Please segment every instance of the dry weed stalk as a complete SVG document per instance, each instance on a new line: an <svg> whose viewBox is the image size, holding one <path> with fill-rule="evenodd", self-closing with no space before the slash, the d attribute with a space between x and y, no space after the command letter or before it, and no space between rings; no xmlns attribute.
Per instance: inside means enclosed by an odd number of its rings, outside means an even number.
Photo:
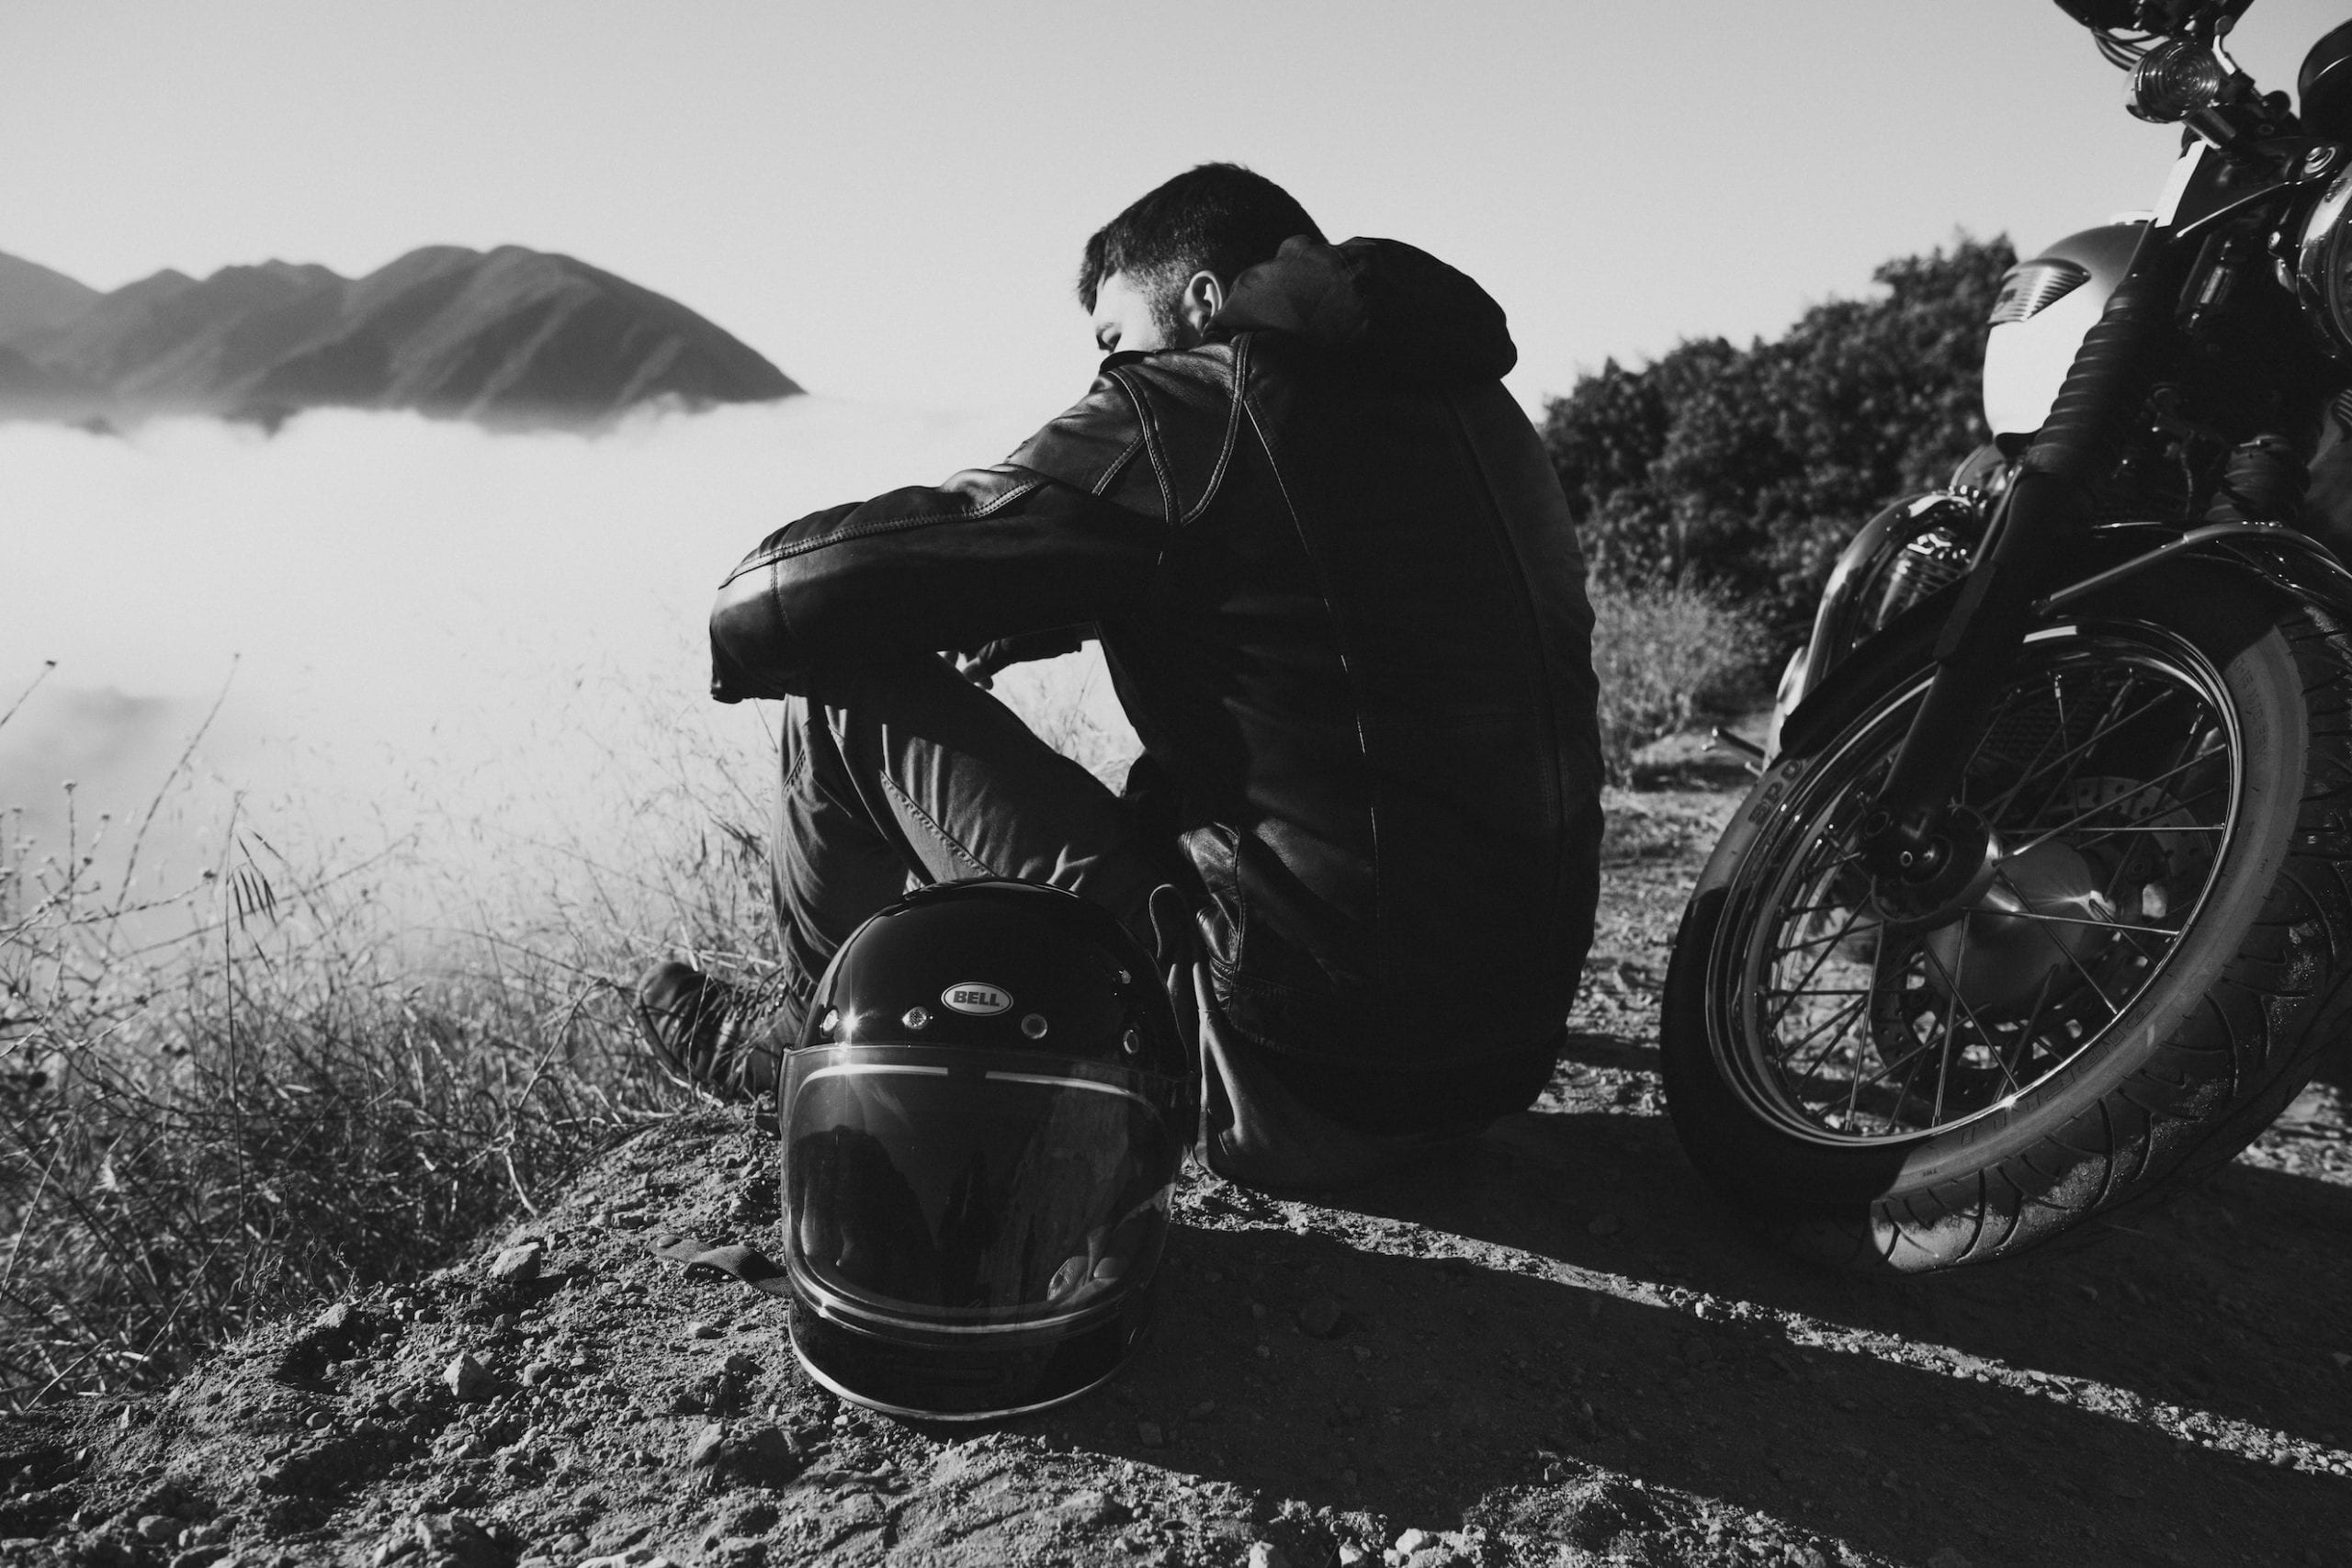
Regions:
<svg viewBox="0 0 2352 1568"><path fill-rule="evenodd" d="M133 895L136 848L101 886L99 840L69 807L62 854L11 833L0 852L0 1408L163 1382L197 1353L292 1303L436 1265L498 1218L535 1207L600 1146L677 1097L639 1067L625 1008L626 985L655 950L684 951L722 966L757 970L743 946L763 929L764 845L734 769L674 723L667 781L632 784L640 835L628 844L498 842L490 866L402 866L395 854L326 873L280 852L253 824L234 822L217 864L176 888ZM388 914L385 882L435 876L449 927L421 939ZM156 799L189 767L193 740Z"/></svg>
<svg viewBox="0 0 2352 1568"><path fill-rule="evenodd" d="M1593 662L1599 684L1599 717L1603 762L1610 784L1622 787L1630 784L1634 753L1644 746L1686 728L1706 693L1751 671L1757 660L1756 633L1746 618L1713 593L1681 586L1627 587L1594 584L1589 591L1594 612Z"/></svg>

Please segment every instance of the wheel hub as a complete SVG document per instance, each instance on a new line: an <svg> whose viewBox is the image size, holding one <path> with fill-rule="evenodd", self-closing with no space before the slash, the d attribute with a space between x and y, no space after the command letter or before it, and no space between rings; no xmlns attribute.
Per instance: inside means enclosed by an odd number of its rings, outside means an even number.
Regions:
<svg viewBox="0 0 2352 1568"><path fill-rule="evenodd" d="M2056 977L2062 987L2075 974L2087 974L2098 946L2109 937L2098 928L2116 917L2091 862L2071 846L2052 839L1998 861L1973 908L1925 934L1930 985L1986 1021L2029 1010Z"/></svg>
<svg viewBox="0 0 2352 1568"><path fill-rule="evenodd" d="M1889 867L1871 877L1871 900L1888 928L1901 931L1930 929L1949 924L1976 908L1992 885L2004 855L2003 841L1981 815L1963 807L1952 807L1921 837L1923 853L1888 854Z"/></svg>

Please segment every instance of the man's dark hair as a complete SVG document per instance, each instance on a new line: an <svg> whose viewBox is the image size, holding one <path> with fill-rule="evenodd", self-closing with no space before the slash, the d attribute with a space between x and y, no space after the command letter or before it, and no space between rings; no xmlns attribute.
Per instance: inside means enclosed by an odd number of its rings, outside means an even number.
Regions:
<svg viewBox="0 0 2352 1568"><path fill-rule="evenodd" d="M1078 281L1078 295L1085 310L1093 310L1102 283L1114 274L1125 274L1149 291L1159 292L1205 269L1227 284L1244 268L1272 257L1285 239L1303 233L1320 243L1325 237L1299 203L1278 185L1238 164L1211 162L1184 172L1141 197L1088 240Z"/></svg>

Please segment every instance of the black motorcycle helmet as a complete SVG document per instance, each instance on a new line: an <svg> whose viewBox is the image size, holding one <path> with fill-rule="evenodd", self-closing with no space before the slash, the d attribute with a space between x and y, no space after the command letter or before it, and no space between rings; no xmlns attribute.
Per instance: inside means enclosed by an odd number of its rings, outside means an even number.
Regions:
<svg viewBox="0 0 2352 1568"><path fill-rule="evenodd" d="M1112 1375L1137 1347L1148 1325L1171 1190L1191 1132L1194 1078L1168 996L1149 957L1106 910L1059 889L983 878L927 887L874 915L844 942L820 984L803 1042L786 1056L778 1106L784 1144L785 1255L794 1349L812 1377L848 1401L894 1416L986 1420L1073 1399Z"/></svg>

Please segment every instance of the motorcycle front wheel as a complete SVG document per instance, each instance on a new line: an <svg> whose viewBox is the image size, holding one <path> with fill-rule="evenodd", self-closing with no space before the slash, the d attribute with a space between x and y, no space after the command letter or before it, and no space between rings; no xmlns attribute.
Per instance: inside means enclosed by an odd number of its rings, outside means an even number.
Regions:
<svg viewBox="0 0 2352 1568"><path fill-rule="evenodd" d="M2152 1201L2233 1157L2287 1105L2345 1018L2352 951L2352 641L2337 622L2240 578L2156 573L2030 637L1966 766L1960 802L1986 819L2002 850L1982 895L1935 919L1888 919L1860 862L1860 829L1933 673L1931 617L1894 626L1857 653L1819 694L1827 710L1758 782L1702 874L1675 942L1661 1029L1668 1110L1688 1155L1713 1184L1804 1254L1838 1265L1916 1274L2006 1257Z"/></svg>

